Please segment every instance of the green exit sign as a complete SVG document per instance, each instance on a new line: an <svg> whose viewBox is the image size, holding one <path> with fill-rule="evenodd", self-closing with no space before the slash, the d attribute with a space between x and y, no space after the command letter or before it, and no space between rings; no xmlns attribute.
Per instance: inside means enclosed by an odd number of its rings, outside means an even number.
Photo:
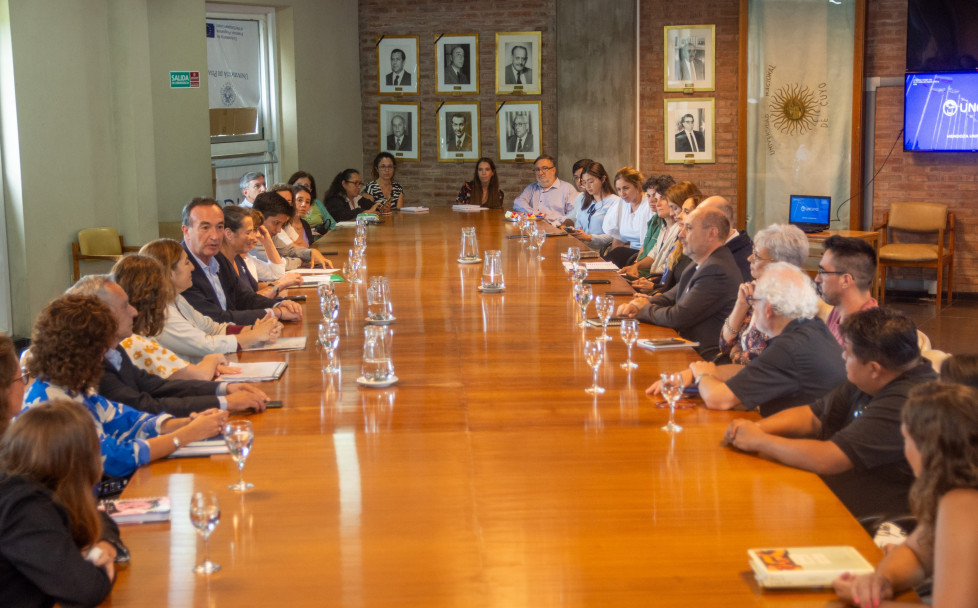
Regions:
<svg viewBox="0 0 978 608"><path fill-rule="evenodd" d="M170 88L200 88L200 71L170 71Z"/></svg>

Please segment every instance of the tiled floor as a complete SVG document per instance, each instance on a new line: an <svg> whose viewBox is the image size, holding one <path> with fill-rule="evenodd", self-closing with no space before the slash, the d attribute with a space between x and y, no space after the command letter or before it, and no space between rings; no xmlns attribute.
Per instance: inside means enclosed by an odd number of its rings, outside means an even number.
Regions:
<svg viewBox="0 0 978 608"><path fill-rule="evenodd" d="M916 297L912 294L897 294L887 293L886 306L895 308L911 316L920 331L924 332L930 338L933 348L950 353L978 353L978 299L970 295L966 297L955 297L951 306L944 304L939 317L936 313L935 298Z"/></svg>

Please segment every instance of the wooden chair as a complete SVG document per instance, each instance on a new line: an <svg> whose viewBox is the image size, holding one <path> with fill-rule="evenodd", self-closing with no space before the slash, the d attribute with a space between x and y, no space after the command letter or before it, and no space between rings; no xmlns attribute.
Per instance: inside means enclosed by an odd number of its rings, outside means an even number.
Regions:
<svg viewBox="0 0 978 608"><path fill-rule="evenodd" d="M936 297L938 315L941 309L944 270L947 266L947 304L951 305L953 293L954 214L948 212L947 205L936 203L910 202L895 202L884 216L883 224L875 229L881 230L881 244L879 252L880 279L882 287L880 293L880 304L885 298L886 267L910 267L933 268L937 271L937 282ZM899 232L909 232L918 234L935 233L937 239L932 243L906 242L902 243L891 240L890 231Z"/></svg>
<svg viewBox="0 0 978 608"><path fill-rule="evenodd" d="M84 229L78 233L78 242L72 242L73 281L77 282L80 277L79 261L117 261L124 253L138 251L140 247L125 246L123 237L119 234L115 228L108 227Z"/></svg>

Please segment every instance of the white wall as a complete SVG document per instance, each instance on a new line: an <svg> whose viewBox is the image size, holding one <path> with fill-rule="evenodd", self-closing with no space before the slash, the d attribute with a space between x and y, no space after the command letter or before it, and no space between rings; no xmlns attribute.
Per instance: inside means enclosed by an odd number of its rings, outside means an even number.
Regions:
<svg viewBox="0 0 978 608"><path fill-rule="evenodd" d="M14 334L29 335L31 322L44 305L71 284L70 244L82 228L104 225L117 227L131 245L157 238L157 221L175 221L187 199L212 192L206 83L205 5L203 0L0 0L0 28L6 14L10 33L7 51L0 47L0 127ZM276 12L285 46L283 60L295 66L282 72L294 79L293 110L284 112L291 125L282 154L284 175L300 167L317 175L319 183L362 154L356 0L293 0L286 9L284 0L256 4L284 6ZM204 78L200 90L169 90L169 70L199 70Z"/></svg>

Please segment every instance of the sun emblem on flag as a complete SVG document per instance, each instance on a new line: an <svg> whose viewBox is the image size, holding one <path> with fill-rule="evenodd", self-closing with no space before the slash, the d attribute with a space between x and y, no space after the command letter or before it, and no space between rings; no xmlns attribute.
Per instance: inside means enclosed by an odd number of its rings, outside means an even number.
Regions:
<svg viewBox="0 0 978 608"><path fill-rule="evenodd" d="M773 126L782 133L789 135L802 134L816 127L818 116L816 108L816 95L809 87L796 83L783 86L773 94L771 103L772 111Z"/></svg>

